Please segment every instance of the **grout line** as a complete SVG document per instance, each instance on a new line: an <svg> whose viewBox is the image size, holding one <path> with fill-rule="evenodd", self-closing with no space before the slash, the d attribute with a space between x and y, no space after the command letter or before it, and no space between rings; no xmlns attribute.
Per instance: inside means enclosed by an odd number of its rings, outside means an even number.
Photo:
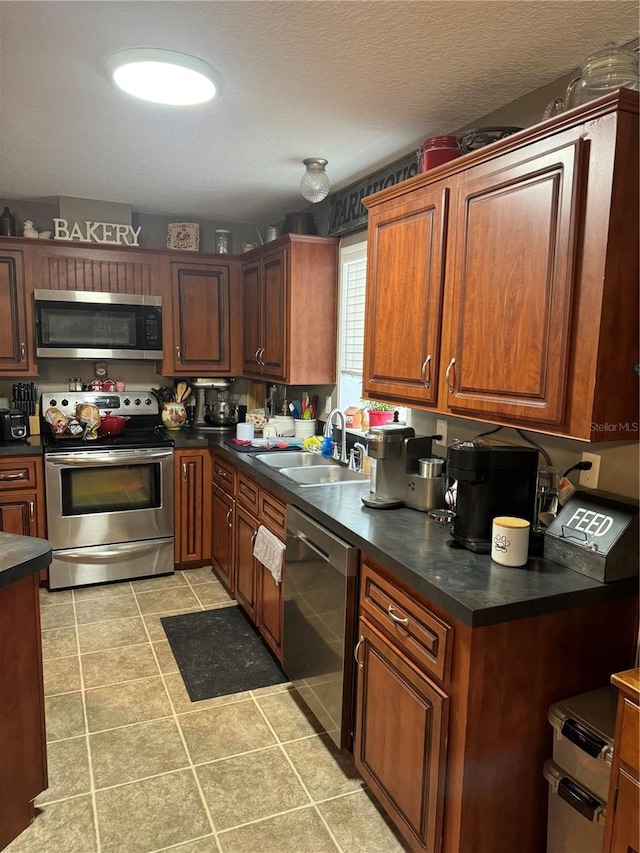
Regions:
<svg viewBox="0 0 640 853"><path fill-rule="evenodd" d="M180 738L182 742L186 757L201 800L202 805L210 825L217 849L222 853L222 849L218 839L217 830L203 791L185 738L180 725L171 694L166 683L165 675L161 670L160 663L147 626L143 619L143 625L157 665L166 695L172 710L172 715ZM140 610L140 606L136 596L136 603ZM193 839L188 839L181 843L186 843Z"/></svg>
<svg viewBox="0 0 640 853"><path fill-rule="evenodd" d="M82 663L82 656L80 650L80 642L77 617L75 594L72 594L72 603L75 621L75 629L80 679L80 691L83 710L83 714L85 729L85 737L89 772L90 792L94 821L94 830L96 838L96 849L97 853L101 853L101 842L98 818L96 796L96 792L90 741L88 717L85 692L84 675Z"/></svg>
<svg viewBox="0 0 640 853"><path fill-rule="evenodd" d="M343 852L329 825L318 808L316 803L289 755L284 747L284 743L289 743L293 741L282 741L274 728L271 724L266 714L255 697L253 699L259 711L262 715L267 725L271 730L281 751L303 789L313 808L328 832L338 851Z"/></svg>

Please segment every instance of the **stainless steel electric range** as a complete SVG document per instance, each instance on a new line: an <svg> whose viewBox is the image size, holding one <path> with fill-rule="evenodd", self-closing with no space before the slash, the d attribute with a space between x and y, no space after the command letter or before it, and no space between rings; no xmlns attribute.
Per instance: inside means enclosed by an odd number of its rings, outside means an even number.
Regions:
<svg viewBox="0 0 640 853"><path fill-rule="evenodd" d="M42 394L41 412L55 407L68 417L74 415L78 402L97 405L101 415L109 412L130 418L122 435L99 437L92 441L75 438L54 438L47 424L43 422L44 458L48 537L53 549L53 560L48 574L51 590L174 573L173 440L162 430L157 399L149 391L124 393L55 391Z"/></svg>

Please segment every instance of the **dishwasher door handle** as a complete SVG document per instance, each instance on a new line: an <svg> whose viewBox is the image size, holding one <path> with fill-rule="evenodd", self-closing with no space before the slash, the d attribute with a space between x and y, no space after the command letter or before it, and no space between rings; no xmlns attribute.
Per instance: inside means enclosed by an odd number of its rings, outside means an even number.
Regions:
<svg viewBox="0 0 640 853"><path fill-rule="evenodd" d="M318 546L305 534L300 532L297 537L307 546L321 557L325 562L330 562L330 557L328 553L324 550Z"/></svg>

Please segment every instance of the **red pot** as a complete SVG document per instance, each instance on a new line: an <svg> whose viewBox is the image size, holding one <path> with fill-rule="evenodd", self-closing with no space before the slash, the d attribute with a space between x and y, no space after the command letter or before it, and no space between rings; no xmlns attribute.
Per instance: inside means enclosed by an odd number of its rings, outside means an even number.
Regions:
<svg viewBox="0 0 640 853"><path fill-rule="evenodd" d="M394 411L381 411L369 410L368 414L369 418L369 426L379 426L391 422L394 416Z"/></svg>
<svg viewBox="0 0 640 853"><path fill-rule="evenodd" d="M100 435L113 436L121 435L124 432L126 424L130 419L129 417L114 415L107 411L100 419L100 426L98 431Z"/></svg>

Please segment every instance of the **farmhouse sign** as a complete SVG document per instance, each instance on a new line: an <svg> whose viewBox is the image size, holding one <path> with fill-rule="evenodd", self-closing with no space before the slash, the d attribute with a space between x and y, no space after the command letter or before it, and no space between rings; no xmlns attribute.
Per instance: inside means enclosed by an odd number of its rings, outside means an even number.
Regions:
<svg viewBox="0 0 640 853"><path fill-rule="evenodd" d="M81 223L76 221L69 227L69 222L62 218L54 218L54 239L61 240L69 240L83 242L91 242L108 245L139 246L138 240L141 230L141 226L135 229L131 225L112 223L85 221Z"/></svg>
<svg viewBox="0 0 640 853"><path fill-rule="evenodd" d="M404 158L393 163L345 189L332 195L330 201L330 208L327 235L333 236L347 233L366 226L367 220L367 210L362 203L362 199L367 196L412 177L418 173L418 162L416 154L412 153Z"/></svg>

